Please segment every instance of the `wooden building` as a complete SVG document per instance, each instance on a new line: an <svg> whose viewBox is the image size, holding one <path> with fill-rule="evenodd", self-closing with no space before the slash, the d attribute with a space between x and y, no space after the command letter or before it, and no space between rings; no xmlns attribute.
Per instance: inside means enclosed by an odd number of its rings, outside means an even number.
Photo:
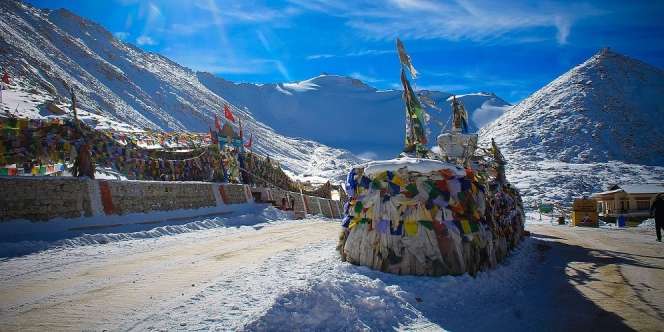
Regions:
<svg viewBox="0 0 664 332"><path fill-rule="evenodd" d="M627 217L643 218L649 216L649 209L657 194L664 193L664 183L651 183L649 184L633 184L615 185L610 187L608 191L596 193L591 196L597 203L598 211L601 216L614 218L620 215Z"/></svg>

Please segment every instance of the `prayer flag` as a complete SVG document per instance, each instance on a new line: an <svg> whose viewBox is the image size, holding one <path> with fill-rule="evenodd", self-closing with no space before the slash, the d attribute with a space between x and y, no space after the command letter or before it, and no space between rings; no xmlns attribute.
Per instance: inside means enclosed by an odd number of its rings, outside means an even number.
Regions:
<svg viewBox="0 0 664 332"><path fill-rule="evenodd" d="M212 144L218 144L218 142L217 133L212 131L211 127L210 129L209 127L210 132L210 136Z"/></svg>
<svg viewBox="0 0 664 332"><path fill-rule="evenodd" d="M4 73L2 77L2 80L4 83L9 85L10 83L10 77L9 75L5 70Z"/></svg>
<svg viewBox="0 0 664 332"><path fill-rule="evenodd" d="M221 123L217 115L215 113L215 127L219 133L221 130Z"/></svg>
<svg viewBox="0 0 664 332"><path fill-rule="evenodd" d="M250 138L248 142L243 146L246 148L251 148L252 145L253 135L254 134L250 134Z"/></svg>
<svg viewBox="0 0 664 332"><path fill-rule="evenodd" d="M411 151L418 147L424 147L427 143L426 130L425 128L426 124L425 113L417 97L412 89L403 69L401 70L401 80L404 90L403 96L406 106L406 136L405 143L406 147L404 151Z"/></svg>
<svg viewBox="0 0 664 332"><path fill-rule="evenodd" d="M401 39L397 38L396 41L399 58L403 68L405 68L410 72L412 79L416 79L418 73L412 64L411 58L410 57L406 52L405 48L403 44L400 40Z"/></svg>
<svg viewBox="0 0 664 332"><path fill-rule="evenodd" d="M228 105L229 104L224 104L224 116L229 120L233 122L235 122L234 116L233 115Z"/></svg>

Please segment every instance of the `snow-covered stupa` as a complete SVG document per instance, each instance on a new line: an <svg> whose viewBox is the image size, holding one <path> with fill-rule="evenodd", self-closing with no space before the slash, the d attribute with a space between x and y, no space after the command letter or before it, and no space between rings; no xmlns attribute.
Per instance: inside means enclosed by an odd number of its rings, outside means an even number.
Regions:
<svg viewBox="0 0 664 332"><path fill-rule="evenodd" d="M402 66L401 74L407 115L405 149L398 159L375 161L353 167L348 175L345 187L349 198L345 206L343 229L338 248L343 259L351 263L370 267L374 269L397 274L428 275L433 276L469 273L474 276L478 271L495 267L519 242L523 233L524 213L518 191L506 181L504 174L504 159L496 145L477 151L477 135L467 133L467 114L456 98L452 98L453 115L451 128L437 137L438 148L430 150L426 147L426 114L406 77L407 70L414 80L417 74L401 42L397 38L397 48Z"/></svg>

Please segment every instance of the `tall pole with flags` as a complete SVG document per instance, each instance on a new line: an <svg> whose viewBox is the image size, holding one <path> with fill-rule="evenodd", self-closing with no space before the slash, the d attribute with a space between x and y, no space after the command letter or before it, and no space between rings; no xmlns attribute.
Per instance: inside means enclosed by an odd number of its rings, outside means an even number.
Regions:
<svg viewBox="0 0 664 332"><path fill-rule="evenodd" d="M74 88L73 86L70 86L71 102L71 106L73 113L75 127L80 131L81 130L77 114L76 103L76 97L75 93Z"/></svg>
<svg viewBox="0 0 664 332"><path fill-rule="evenodd" d="M397 37L396 45L401 65L401 82L404 90L403 94L406 110L406 129L404 153L414 155L418 157L426 157L428 150L426 146L427 142L426 127L426 114L420 102L410 84L405 73L408 72L414 80L417 76L417 72L412 64L410 56L406 52L405 48L402 42Z"/></svg>
<svg viewBox="0 0 664 332"><path fill-rule="evenodd" d="M0 82L0 105L4 104L3 103L3 96L2 96L3 94L4 86L3 82Z"/></svg>

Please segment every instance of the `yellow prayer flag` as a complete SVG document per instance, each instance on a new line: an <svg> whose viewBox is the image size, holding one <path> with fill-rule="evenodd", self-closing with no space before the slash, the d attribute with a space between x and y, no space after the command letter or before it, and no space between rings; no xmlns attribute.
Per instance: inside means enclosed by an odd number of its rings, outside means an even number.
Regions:
<svg viewBox="0 0 664 332"><path fill-rule="evenodd" d="M472 232L471 229L469 221L467 219L463 219L462 218L461 223L463 229L463 233L465 234L469 234Z"/></svg>
<svg viewBox="0 0 664 332"><path fill-rule="evenodd" d="M418 232L418 225L417 221L411 218L409 218L404 221L404 226L406 234L406 235L411 236L417 236Z"/></svg>
<svg viewBox="0 0 664 332"><path fill-rule="evenodd" d="M400 177L397 175L395 175L392 180L393 183L401 187L403 187L405 185L405 181Z"/></svg>

